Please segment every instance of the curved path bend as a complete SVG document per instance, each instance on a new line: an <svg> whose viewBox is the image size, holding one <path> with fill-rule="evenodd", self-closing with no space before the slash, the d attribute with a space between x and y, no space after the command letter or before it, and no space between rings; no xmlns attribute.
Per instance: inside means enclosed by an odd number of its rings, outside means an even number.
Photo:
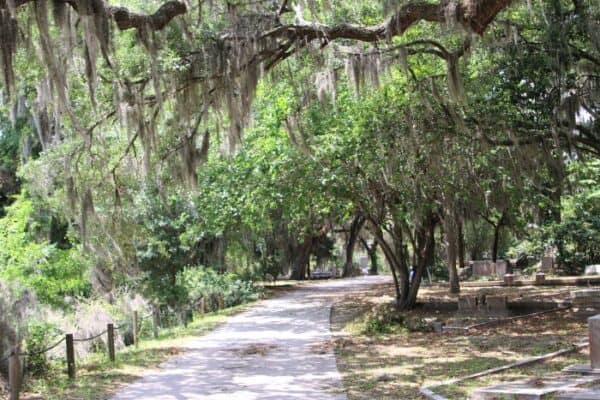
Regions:
<svg viewBox="0 0 600 400"><path fill-rule="evenodd" d="M112 400L222 400L295 400L302 399L325 400L345 400L346 396L330 341L330 310L335 298L353 291L366 290L369 286L388 281L387 277L362 277L353 279L326 281L309 284L286 294L259 303L250 310L232 317L225 324L208 334L186 343L186 352L162 364L160 372L148 375L118 392Z"/></svg>

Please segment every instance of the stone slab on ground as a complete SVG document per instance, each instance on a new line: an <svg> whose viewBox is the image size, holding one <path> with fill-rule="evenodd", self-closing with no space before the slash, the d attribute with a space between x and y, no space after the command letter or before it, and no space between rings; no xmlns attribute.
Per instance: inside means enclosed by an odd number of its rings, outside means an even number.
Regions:
<svg viewBox="0 0 600 400"><path fill-rule="evenodd" d="M584 289L571 291L571 297L574 299L590 298L595 299L600 299L600 288L594 288L592 289Z"/></svg>
<svg viewBox="0 0 600 400"><path fill-rule="evenodd" d="M563 369L563 372L571 373L586 374L592 374L599 375L600 377L600 369L593 369L590 364L576 364L567 367Z"/></svg>
<svg viewBox="0 0 600 400"><path fill-rule="evenodd" d="M531 379L497 385L476 390L471 397L471 400L496 400L500 398L508 400L541 400L550 398L550 396L577 388L584 385L600 382L600 376L588 375L589 376L566 375L557 375L555 376L549 376L539 379Z"/></svg>
<svg viewBox="0 0 600 400"><path fill-rule="evenodd" d="M555 399L558 400L596 400L600 399L600 390L590 389L574 389L576 390L571 390L559 393Z"/></svg>

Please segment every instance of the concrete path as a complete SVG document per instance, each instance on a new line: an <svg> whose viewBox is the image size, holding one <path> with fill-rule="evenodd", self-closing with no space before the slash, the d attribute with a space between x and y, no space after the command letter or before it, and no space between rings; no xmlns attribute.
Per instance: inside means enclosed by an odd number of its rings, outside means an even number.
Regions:
<svg viewBox="0 0 600 400"><path fill-rule="evenodd" d="M251 400L255 399L278 400L310 399L315 400L342 400L346 398L330 340L330 309L335 298L354 290L363 290L372 285L388 281L387 277L362 277L353 279L318 282L273 299L263 301L251 310L231 317L226 324L207 335L190 342L185 353L172 359L163 365L161 372L147 376L117 393L113 400L173 400L202 399Z"/></svg>

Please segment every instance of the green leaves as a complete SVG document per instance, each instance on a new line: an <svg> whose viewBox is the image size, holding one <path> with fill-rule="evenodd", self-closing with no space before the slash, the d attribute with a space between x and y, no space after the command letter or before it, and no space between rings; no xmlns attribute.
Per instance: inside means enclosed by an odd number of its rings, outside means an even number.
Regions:
<svg viewBox="0 0 600 400"><path fill-rule="evenodd" d="M90 266L81 253L75 248L61 249L45 240L40 238L40 233L47 228L46 223L39 219L39 210L32 199L23 194L7 210L7 215L0 220L0 240L3 244L0 248L0 278L12 282L18 282L21 288L34 289L39 300L44 303L56 306L63 305L66 296L84 296L89 295L91 288L87 276Z"/></svg>

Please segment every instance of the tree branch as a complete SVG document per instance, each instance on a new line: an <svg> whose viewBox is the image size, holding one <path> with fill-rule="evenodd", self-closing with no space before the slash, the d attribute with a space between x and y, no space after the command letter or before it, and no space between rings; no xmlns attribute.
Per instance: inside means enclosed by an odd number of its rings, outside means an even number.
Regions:
<svg viewBox="0 0 600 400"><path fill-rule="evenodd" d="M110 7L109 12L112 16L120 30L125 30L133 28L139 29L146 24L153 30L162 30L174 17L187 13L187 7L182 1L168 1L161 6L154 14L146 15L132 12L123 7Z"/></svg>
<svg viewBox="0 0 600 400"><path fill-rule="evenodd" d="M174 17L187 13L187 7L183 1L170 0L161 5L155 13L151 14L143 14L134 12L124 7L110 6L105 0L93 0L89 1L75 0L57 0L68 4L77 12L82 15L96 15L100 16L105 15L113 19L120 30L151 28L153 30L162 30ZM16 8L36 0L16 0L15 3Z"/></svg>
<svg viewBox="0 0 600 400"><path fill-rule="evenodd" d="M384 22L378 25L366 26L344 23L331 26L320 24L295 24L278 27L264 34L263 37L271 37L293 36L309 41L320 38L329 41L340 39L348 39L369 42L383 41L395 36L400 36L410 27L421 21L444 23L450 18L454 19L457 23L481 35L495 18L498 13L510 5L513 0L485 0L473 1L468 4L475 3L470 6L455 3L449 0L444 0L437 4L419 1L411 2L402 6L389 18Z"/></svg>

